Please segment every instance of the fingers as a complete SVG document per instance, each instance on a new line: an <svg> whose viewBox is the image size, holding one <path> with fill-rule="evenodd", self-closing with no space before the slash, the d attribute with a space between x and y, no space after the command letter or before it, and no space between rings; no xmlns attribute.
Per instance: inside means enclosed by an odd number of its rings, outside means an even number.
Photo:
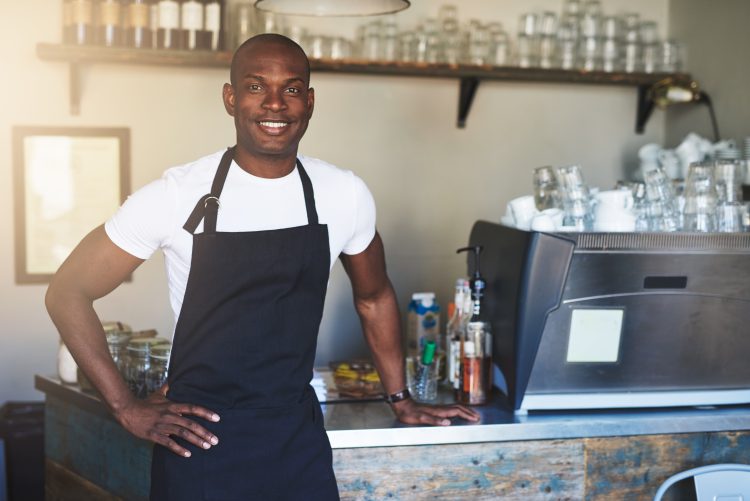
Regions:
<svg viewBox="0 0 750 501"><path fill-rule="evenodd" d="M209 421L216 422L220 421L220 416L214 412L197 405L191 404L171 404L169 407L172 412L181 415L185 415L185 414L197 416Z"/></svg>
<svg viewBox="0 0 750 501"><path fill-rule="evenodd" d="M168 414L163 417L164 421L158 424L157 428L167 434L177 436L195 445L204 449L208 449L213 445L217 445L219 441L217 437L193 420L178 415Z"/></svg>
<svg viewBox="0 0 750 501"><path fill-rule="evenodd" d="M146 401L142 401L128 416L126 427L137 436L150 440L167 448L171 451L183 457L190 457L191 452L171 437L177 437L201 449L208 449L212 446L218 444L219 439L197 421L186 416L197 416L206 420L216 422L220 419L216 413L197 405L191 404L174 403L167 400L161 392L154 392Z"/></svg>
<svg viewBox="0 0 750 501"><path fill-rule="evenodd" d="M147 438L157 444L164 446L172 452L183 457L191 457L191 452L180 445L166 434L162 434L154 429L149 432Z"/></svg>
<svg viewBox="0 0 750 501"><path fill-rule="evenodd" d="M442 417L448 418L451 417L457 417L472 421L479 421L480 415L475 410L459 405L453 405L451 406L438 406L430 408L430 412Z"/></svg>
<svg viewBox="0 0 750 501"><path fill-rule="evenodd" d="M476 411L460 405L442 406L433 406L416 404L412 404L407 408L403 409L398 418L403 422L409 424L419 424L441 426L447 426L452 424L450 418L456 417L475 422L479 421L480 416Z"/></svg>

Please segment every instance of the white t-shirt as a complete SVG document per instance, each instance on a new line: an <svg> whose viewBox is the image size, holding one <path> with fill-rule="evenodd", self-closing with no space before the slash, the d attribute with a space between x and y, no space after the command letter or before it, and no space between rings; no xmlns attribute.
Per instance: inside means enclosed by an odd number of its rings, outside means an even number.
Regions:
<svg viewBox="0 0 750 501"><path fill-rule="evenodd" d="M105 224L105 232L115 244L135 257L147 260L158 248L164 251L170 299L176 322L179 316L189 274L192 252L192 235L182 228L200 198L209 192L224 150L190 163L168 169L161 178L136 191ZM278 229L306 225L307 221L303 189L297 168L282 178L271 179L256 177L243 170L233 160L221 195L217 223L217 232L239 232ZM365 250L374 237L376 216L374 201L364 182L350 171L341 169L317 159L298 156L312 182L319 222L328 226L331 266L342 252L349 255L357 254ZM195 233L203 232L202 221Z"/></svg>

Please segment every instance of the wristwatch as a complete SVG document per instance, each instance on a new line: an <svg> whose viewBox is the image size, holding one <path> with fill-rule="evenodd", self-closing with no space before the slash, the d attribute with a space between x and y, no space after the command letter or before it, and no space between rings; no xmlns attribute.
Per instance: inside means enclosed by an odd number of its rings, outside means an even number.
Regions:
<svg viewBox="0 0 750 501"><path fill-rule="evenodd" d="M385 400L390 404L396 403L407 399L411 398L410 391L406 388L391 394L385 396Z"/></svg>

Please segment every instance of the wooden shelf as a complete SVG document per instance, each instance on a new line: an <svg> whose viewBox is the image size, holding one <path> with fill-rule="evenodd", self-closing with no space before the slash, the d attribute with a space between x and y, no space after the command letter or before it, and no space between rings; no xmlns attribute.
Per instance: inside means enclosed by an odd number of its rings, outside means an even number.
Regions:
<svg viewBox="0 0 750 501"><path fill-rule="evenodd" d="M459 79L461 83L458 122L459 128L464 125L479 82L483 80L627 86L639 88L639 110L646 89L658 81L668 77L690 81L690 74L635 73L550 69L391 62L376 62L352 60L316 60L311 61L311 69L316 72L332 72L367 75L380 75ZM37 54L42 60L68 62L71 68L71 110L76 115L80 104L79 67L85 64L124 64L206 68L229 68L232 52L168 50L91 47L42 43L37 45Z"/></svg>

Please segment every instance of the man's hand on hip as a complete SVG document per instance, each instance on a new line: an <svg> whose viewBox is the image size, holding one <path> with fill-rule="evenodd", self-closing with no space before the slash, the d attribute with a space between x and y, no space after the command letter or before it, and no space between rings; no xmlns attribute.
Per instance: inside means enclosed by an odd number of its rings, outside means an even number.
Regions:
<svg viewBox="0 0 750 501"><path fill-rule="evenodd" d="M185 457L190 457L191 453L171 437L178 437L203 449L208 449L213 445L218 444L218 438L195 421L184 416L191 415L215 422L219 421L219 415L198 405L171 402L166 397L166 385L144 400L133 399L132 403L124 408L114 416L125 429L137 437L151 441L167 448L176 454Z"/></svg>

